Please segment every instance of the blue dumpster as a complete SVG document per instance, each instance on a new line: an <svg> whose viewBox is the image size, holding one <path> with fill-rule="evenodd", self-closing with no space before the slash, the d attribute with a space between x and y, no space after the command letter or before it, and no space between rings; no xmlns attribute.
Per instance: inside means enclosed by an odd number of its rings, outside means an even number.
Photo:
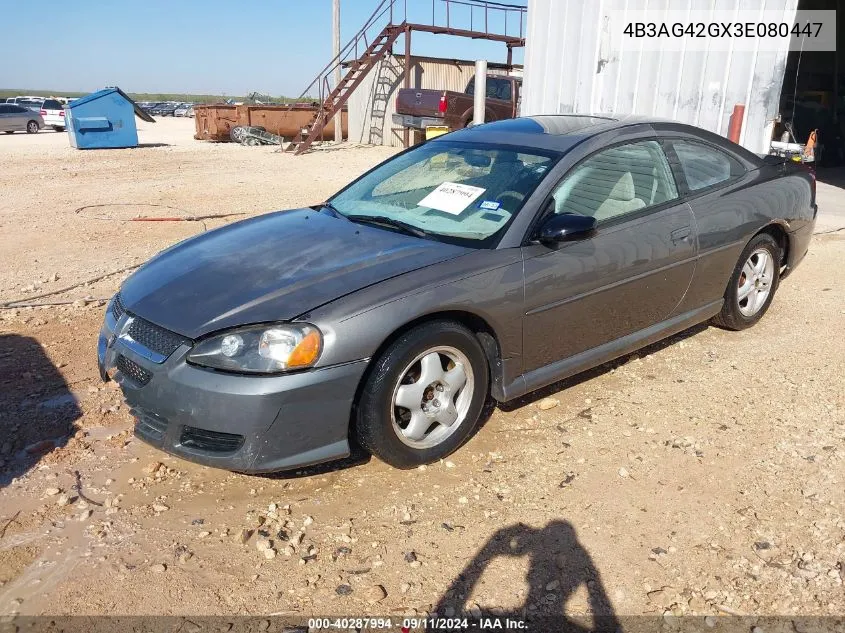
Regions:
<svg viewBox="0 0 845 633"><path fill-rule="evenodd" d="M155 122L153 118L145 112L119 88L113 87L95 92L75 100L68 105L65 112L66 125L69 135L71 146L79 149L114 148L136 147L138 143L137 129L134 117L137 116L146 122Z"/></svg>

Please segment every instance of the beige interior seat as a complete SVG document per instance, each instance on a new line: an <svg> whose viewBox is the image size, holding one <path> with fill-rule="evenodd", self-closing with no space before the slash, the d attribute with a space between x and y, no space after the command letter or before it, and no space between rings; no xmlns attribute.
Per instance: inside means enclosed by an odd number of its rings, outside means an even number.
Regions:
<svg viewBox="0 0 845 633"><path fill-rule="evenodd" d="M594 215L598 221L632 212L645 207L645 203L641 199L636 197L634 182L631 172L623 172L609 193L607 199L599 206Z"/></svg>

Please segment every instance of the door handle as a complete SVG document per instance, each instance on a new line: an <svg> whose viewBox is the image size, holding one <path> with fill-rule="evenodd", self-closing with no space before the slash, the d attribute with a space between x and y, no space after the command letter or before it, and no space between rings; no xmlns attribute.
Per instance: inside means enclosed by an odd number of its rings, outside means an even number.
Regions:
<svg viewBox="0 0 845 633"><path fill-rule="evenodd" d="M677 243L683 241L687 241L690 236L691 232L691 226L685 226L671 231L670 236L672 242Z"/></svg>

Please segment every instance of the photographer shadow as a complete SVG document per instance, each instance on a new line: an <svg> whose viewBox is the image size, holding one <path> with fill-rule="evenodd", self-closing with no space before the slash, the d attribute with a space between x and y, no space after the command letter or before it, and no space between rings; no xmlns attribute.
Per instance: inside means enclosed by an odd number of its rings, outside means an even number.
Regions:
<svg viewBox="0 0 845 633"><path fill-rule="evenodd" d="M617 632L621 628L600 576L590 556L578 540L575 529L569 522L556 520L537 530L519 522L497 531L485 544L452 582L434 609L439 618L460 617L465 614L464 604L473 591L486 568L498 557L529 558L529 568L526 578L529 589L522 606L516 610L481 609L481 615L476 611L472 619L479 621L481 630L496 627L496 622L502 623L507 620L526 622L528 630L542 630L548 632ZM565 611L566 603L582 585L587 589L590 617L568 617Z"/></svg>
<svg viewBox="0 0 845 633"><path fill-rule="evenodd" d="M36 467L42 457L63 446L78 428L77 422L83 415L77 399L59 370L36 339L16 334L0 334L0 489L6 487L14 480ZM4 513L0 513L1 521Z"/></svg>

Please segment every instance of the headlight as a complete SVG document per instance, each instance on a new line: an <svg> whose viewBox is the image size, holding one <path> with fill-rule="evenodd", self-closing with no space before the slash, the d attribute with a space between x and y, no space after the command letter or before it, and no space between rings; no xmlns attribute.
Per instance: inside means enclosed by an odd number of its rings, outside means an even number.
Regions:
<svg viewBox="0 0 845 633"><path fill-rule="evenodd" d="M211 368L240 372L255 373L273 373L313 366L318 359L322 349L322 335L316 327L306 324L271 325L252 326L223 333L199 342L188 355L187 360L191 363Z"/></svg>

